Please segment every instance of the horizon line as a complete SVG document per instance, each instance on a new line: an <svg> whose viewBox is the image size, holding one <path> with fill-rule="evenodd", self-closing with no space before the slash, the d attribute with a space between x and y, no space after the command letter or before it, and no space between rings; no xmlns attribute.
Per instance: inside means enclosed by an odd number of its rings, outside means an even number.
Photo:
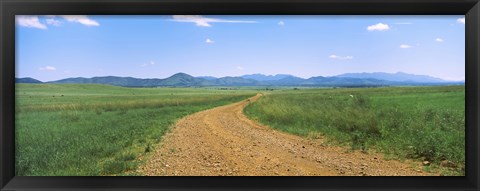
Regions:
<svg viewBox="0 0 480 191"><path fill-rule="evenodd" d="M181 73L197 78L206 77L220 78L229 77L241 77L247 75L262 75L267 76L288 75L303 79L307 79L315 77L335 77L340 75L349 74L372 74L376 73L395 74L401 73L405 74L423 76L427 76L432 78L436 78L449 82L460 82L465 81L465 78L464 78L460 80L448 80L444 78L429 75L423 74L415 74L398 71L393 73L387 72L352 72L326 76L321 75L315 76L311 76L306 78L302 77L294 76L296 75L282 73L272 74L253 73L240 75L238 76L224 76L220 77L205 75L198 75L194 76L190 74L183 72L177 72L163 78L153 77L152 78L148 77L144 78L140 77L125 76L107 75L100 76L84 77L80 76L74 77L68 77L55 80L51 80L45 81L32 77L19 77L15 76L15 78L30 78L41 81L42 82L52 82L65 79L72 78L85 78L106 77L117 77L126 78L131 77L129 78L146 79L165 79Z"/></svg>

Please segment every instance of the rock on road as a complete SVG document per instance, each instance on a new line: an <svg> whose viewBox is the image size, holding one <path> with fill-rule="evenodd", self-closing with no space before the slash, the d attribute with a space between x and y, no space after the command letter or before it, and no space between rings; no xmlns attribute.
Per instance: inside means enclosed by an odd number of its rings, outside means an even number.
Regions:
<svg viewBox="0 0 480 191"><path fill-rule="evenodd" d="M240 176L297 176L301 175L312 176L337 176L341 175L354 176L391 176L395 175L402 176L422 176L431 174L421 171L421 164L413 162L402 162L394 160L385 160L381 154L364 153L357 151L350 151L347 147L325 146L322 139L308 139L284 133L258 124L248 119L243 113L243 108L262 96L258 94L247 100L203 111L184 117L176 123L171 132L167 133L152 155L146 158L145 164L138 169L139 173L150 176L176 175L181 176L221 176L225 175Z"/></svg>

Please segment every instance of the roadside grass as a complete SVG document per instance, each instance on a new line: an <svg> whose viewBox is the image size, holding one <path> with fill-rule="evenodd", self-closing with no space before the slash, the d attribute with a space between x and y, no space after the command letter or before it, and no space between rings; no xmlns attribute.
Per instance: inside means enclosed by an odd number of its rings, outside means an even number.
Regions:
<svg viewBox="0 0 480 191"><path fill-rule="evenodd" d="M443 87L400 87L345 89L330 89L286 90L268 94L245 108L246 115L253 119L277 129L294 134L307 137L318 134L324 135L332 144L349 145L353 149L358 149L367 152L370 148L384 153L390 157L401 159L415 159L432 163L430 170L435 167L446 175L465 175L465 91L464 86L445 86Z"/></svg>
<svg viewBox="0 0 480 191"><path fill-rule="evenodd" d="M161 141L162 137L177 120L192 113L222 105L240 101L256 94L248 91L222 91L197 88L127 88L103 85L76 85L66 84L62 85L46 84L16 84L16 120L15 124L16 140L16 176L87 176L110 175L131 175L141 162L137 158L147 155L154 150L154 145Z"/></svg>

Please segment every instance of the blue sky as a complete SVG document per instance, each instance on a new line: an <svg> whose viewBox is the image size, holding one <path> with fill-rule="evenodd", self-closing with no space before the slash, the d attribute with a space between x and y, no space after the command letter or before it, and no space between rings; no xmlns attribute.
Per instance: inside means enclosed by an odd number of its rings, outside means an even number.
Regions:
<svg viewBox="0 0 480 191"><path fill-rule="evenodd" d="M316 76L329 76L354 72L402 72L434 76L448 80L465 80L465 21L463 15L453 16L221 16L217 15L135 16L16 16L16 77L32 77L42 81L49 81L72 77L117 76L128 76L142 78L166 78L180 71L195 76L237 76L256 73L269 74L290 74L305 78Z"/></svg>

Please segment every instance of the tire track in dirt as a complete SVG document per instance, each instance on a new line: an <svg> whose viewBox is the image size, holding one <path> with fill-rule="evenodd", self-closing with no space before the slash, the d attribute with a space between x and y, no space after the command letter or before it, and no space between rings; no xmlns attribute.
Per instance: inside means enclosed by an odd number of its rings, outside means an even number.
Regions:
<svg viewBox="0 0 480 191"><path fill-rule="evenodd" d="M349 151L347 147L325 146L322 139L307 139L277 131L271 128L260 125L248 119L243 113L243 108L250 103L260 98L262 94L258 94L247 100L203 111L184 117L176 123L171 132L167 133L152 155L146 158L145 164L138 169L139 173L152 176L172 175L187 176L215 176L219 175L248 176L269 176L282 175L291 176L304 175L323 176L354 175L358 176L375 175L389 176L396 175L419 176L432 175L421 171L421 164L414 162L401 162L394 160L386 160L379 154L364 153L357 151Z"/></svg>

